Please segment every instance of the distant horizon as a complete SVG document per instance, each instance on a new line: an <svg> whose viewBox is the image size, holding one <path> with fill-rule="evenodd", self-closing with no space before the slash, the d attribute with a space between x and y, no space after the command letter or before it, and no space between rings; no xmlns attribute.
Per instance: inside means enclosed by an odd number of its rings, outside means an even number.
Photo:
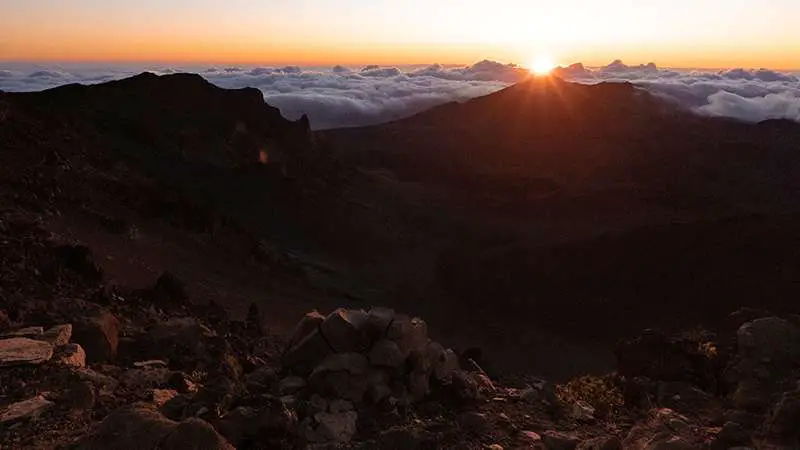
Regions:
<svg viewBox="0 0 800 450"><path fill-rule="evenodd" d="M265 67L273 68L293 66L310 69L332 68L338 66L353 68L360 68L375 65L382 67L395 67L400 68L425 67L438 64L444 67L467 67L481 61L490 61L514 65L521 68L527 68L526 64L512 61L504 61L493 58L483 58L475 61L464 63L442 63L437 61L421 62L393 62L380 63L372 61L345 63L300 63L288 61L265 62L206 61L146 60L46 60L0 59L0 70L4 64L19 65L37 65L51 67L55 65L74 66L102 66L139 67L160 65L167 66L209 68L215 67L220 69L228 67L250 68ZM573 64L582 64L589 69L599 69L615 61L621 61L627 64L637 65L654 64L660 69L665 69L683 71L697 70L702 71L719 71L735 69L756 70L763 69L791 73L800 72L800 61L796 67L778 68L774 67L737 65L723 66L682 66L662 65L658 61L644 60L628 60L621 58L614 58L604 63L594 64L588 64L581 61L564 62L556 61L557 67L566 68Z"/></svg>

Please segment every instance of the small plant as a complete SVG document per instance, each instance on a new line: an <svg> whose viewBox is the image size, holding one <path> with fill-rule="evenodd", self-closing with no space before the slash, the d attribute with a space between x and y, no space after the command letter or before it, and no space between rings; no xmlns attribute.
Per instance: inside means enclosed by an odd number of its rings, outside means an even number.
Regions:
<svg viewBox="0 0 800 450"><path fill-rule="evenodd" d="M571 380L565 384L556 386L556 395L562 403L571 404L579 402L584 402L592 406L595 410L596 417L601 418L607 418L615 411L624 405L622 394L612 381L606 377L602 377L590 375L585 375Z"/></svg>

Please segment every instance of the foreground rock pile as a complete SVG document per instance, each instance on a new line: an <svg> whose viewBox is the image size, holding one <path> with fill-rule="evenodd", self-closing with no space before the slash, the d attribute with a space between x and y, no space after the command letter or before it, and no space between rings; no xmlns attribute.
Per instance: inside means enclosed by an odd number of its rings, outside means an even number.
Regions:
<svg viewBox="0 0 800 450"><path fill-rule="evenodd" d="M283 358L284 368L294 374L280 381L279 388L281 394L301 394L307 401L301 426L302 433L310 442L349 441L356 432L359 415L357 411L371 411L385 420L399 422L403 412L413 402L422 400L431 393L432 387L452 385L454 376L464 378L474 376L459 372L459 359L455 352L428 338L426 323L421 319L400 315L389 309L373 307L370 311L338 309L326 317L316 312L306 314L289 341L289 347Z"/></svg>

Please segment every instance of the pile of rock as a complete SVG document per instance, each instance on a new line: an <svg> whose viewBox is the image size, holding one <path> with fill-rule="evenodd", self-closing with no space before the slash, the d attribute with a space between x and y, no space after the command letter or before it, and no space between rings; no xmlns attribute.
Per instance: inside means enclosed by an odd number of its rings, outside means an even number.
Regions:
<svg viewBox="0 0 800 450"><path fill-rule="evenodd" d="M305 402L301 426L303 435L311 442L348 441L356 433L359 420L359 412L376 410L385 415L401 415L406 405L424 399L435 386L450 386L455 379L463 378L456 353L429 338L426 324L422 319L406 316L385 308L373 308L368 311L347 309L338 309L327 316L314 312L308 313L296 327L283 358L284 369L292 374L279 381L279 392L291 402L295 397Z"/></svg>
<svg viewBox="0 0 800 450"><path fill-rule="evenodd" d="M39 365L47 363L66 367L81 368L86 365L86 354L82 346L76 343L70 343L73 332L72 324L65 324L52 327L46 330L39 326L28 327L6 332L0 336L0 367L4 368ZM54 404L43 395L37 395L28 399L13 403L0 410L0 424L38 416Z"/></svg>

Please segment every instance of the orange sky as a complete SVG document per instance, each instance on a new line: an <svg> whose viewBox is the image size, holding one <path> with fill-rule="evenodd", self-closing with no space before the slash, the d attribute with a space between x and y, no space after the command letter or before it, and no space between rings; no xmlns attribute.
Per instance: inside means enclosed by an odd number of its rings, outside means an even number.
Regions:
<svg viewBox="0 0 800 450"><path fill-rule="evenodd" d="M619 58L631 64L654 61L662 67L713 68L740 67L784 69L800 69L800 34L795 23L800 14L800 2L793 0L703 0L702 5L686 0L675 0L667 5L643 5L633 0L608 0L601 5L587 0L562 0L554 4L535 0L507 0L496 10L492 3L470 0L406 1L380 0L229 0L222 2L207 0L142 0L126 6L95 0L24 0L0 0L3 12L0 16L0 60L55 61L141 61L315 65L352 64L467 64L486 59L527 64L542 53L563 64L579 61L594 67Z"/></svg>

